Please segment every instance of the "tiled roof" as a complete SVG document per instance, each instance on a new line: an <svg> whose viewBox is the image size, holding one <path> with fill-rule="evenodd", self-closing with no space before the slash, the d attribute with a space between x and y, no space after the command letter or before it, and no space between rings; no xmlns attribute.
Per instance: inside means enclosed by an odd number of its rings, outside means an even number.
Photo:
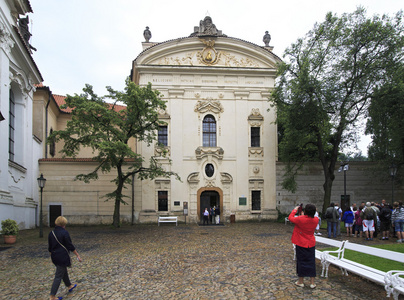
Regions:
<svg viewBox="0 0 404 300"><path fill-rule="evenodd" d="M73 109L69 107L62 109L61 106L67 103L65 102L66 96L59 95L53 94L53 96L58 106L61 111L67 113L71 113ZM114 105L115 111L119 112L120 111L126 109L126 106L120 105ZM112 108L112 104L109 104L110 108Z"/></svg>
<svg viewBox="0 0 404 300"><path fill-rule="evenodd" d="M43 158L38 160L41 162L97 162L95 159L91 158ZM124 161L127 162L132 162L136 160L132 158L131 158L125 158Z"/></svg>

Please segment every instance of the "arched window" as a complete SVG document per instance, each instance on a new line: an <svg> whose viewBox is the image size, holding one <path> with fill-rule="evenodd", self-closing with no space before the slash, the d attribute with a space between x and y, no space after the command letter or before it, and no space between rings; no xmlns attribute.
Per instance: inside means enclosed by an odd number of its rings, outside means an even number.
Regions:
<svg viewBox="0 0 404 300"><path fill-rule="evenodd" d="M15 103L14 94L12 90L10 88L9 99L9 159L10 161L14 161L15 157L14 144L15 146Z"/></svg>
<svg viewBox="0 0 404 300"><path fill-rule="evenodd" d="M207 115L203 120L203 147L216 147L216 123L215 118L211 115Z"/></svg>

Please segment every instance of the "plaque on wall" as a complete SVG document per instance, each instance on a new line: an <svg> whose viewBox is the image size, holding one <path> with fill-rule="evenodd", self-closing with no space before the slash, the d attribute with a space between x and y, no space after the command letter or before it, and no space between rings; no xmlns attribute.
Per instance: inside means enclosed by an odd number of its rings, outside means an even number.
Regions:
<svg viewBox="0 0 404 300"><path fill-rule="evenodd" d="M239 197L239 205L243 205L243 206L247 205L246 197Z"/></svg>

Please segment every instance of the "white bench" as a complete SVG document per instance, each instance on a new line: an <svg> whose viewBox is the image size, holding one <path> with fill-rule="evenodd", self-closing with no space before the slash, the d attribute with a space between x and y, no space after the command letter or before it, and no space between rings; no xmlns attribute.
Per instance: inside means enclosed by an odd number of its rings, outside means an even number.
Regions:
<svg viewBox="0 0 404 300"><path fill-rule="evenodd" d="M342 272L342 274L348 276L348 271L358 275L376 283L383 285L387 293L387 297L393 294L394 299L397 300L400 293L404 294L404 280L398 276L404 275L404 270L402 271L393 270L388 272L384 272L344 258L344 252L346 248L355 251L371 255L404 263L404 253L400 253L392 251L351 243L348 241L338 241L326 238L316 236L316 241L320 243L340 248L335 251L322 251L316 250L316 258L321 260L322 266L322 272L321 277L328 277L328 270L330 263L340 268ZM336 254L336 256L330 254L332 253Z"/></svg>
<svg viewBox="0 0 404 300"><path fill-rule="evenodd" d="M175 222L177 227L177 224L178 220L177 216L169 217L163 217L159 216L158 221L158 225L159 227L160 223L166 223L170 222L174 223Z"/></svg>

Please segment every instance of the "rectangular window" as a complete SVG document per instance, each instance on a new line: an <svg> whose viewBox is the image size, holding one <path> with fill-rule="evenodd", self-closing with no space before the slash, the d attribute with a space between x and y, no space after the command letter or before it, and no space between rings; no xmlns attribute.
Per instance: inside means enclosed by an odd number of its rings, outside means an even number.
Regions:
<svg viewBox="0 0 404 300"><path fill-rule="evenodd" d="M252 191L252 210L261 210L261 191Z"/></svg>
<svg viewBox="0 0 404 300"><path fill-rule="evenodd" d="M251 147L260 147L260 127L251 127Z"/></svg>
<svg viewBox="0 0 404 300"><path fill-rule="evenodd" d="M158 211L168 211L168 192L166 191L158 191Z"/></svg>
<svg viewBox="0 0 404 300"><path fill-rule="evenodd" d="M12 91L13 90L10 90L9 99L9 107L10 105L9 112L9 159L10 161L14 161L15 157L14 144L15 146L15 106L14 95Z"/></svg>
<svg viewBox="0 0 404 300"><path fill-rule="evenodd" d="M159 126L158 135L158 143L165 146L168 146L168 131L167 126Z"/></svg>

